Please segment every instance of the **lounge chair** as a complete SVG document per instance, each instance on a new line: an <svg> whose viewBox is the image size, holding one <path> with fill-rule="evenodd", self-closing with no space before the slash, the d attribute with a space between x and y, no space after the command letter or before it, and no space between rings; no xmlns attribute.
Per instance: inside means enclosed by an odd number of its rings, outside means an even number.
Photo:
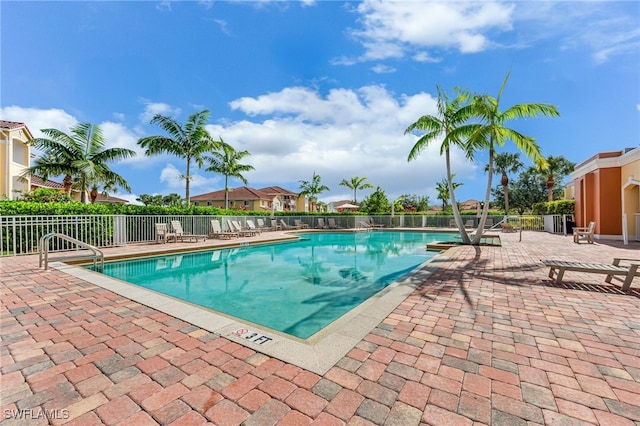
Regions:
<svg viewBox="0 0 640 426"><path fill-rule="evenodd" d="M464 228L474 228L475 226L475 221L472 219L470 219L466 221L464 226L466 227Z"/></svg>
<svg viewBox="0 0 640 426"><path fill-rule="evenodd" d="M327 227L327 225L325 223L324 218L318 218L318 224L316 228L319 229L326 229Z"/></svg>
<svg viewBox="0 0 640 426"><path fill-rule="evenodd" d="M237 233L241 236L251 236L256 235L256 232L251 230L243 229L237 221L229 220L227 220L228 225L229 229L230 229Z"/></svg>
<svg viewBox="0 0 640 426"><path fill-rule="evenodd" d="M372 228L368 222L364 221L360 221L360 226L361 228L370 229Z"/></svg>
<svg viewBox="0 0 640 426"><path fill-rule="evenodd" d="M610 283L612 279L615 275L619 275L624 276L622 286L622 290L626 292L629 290L633 278L640 275L640 259L614 258L613 264L604 264L590 263L574 262L555 260L542 260L543 264L550 268L549 277L553 279L556 273L555 282L561 284L565 271L571 271L603 274L607 275L605 282ZM629 265L620 265L621 261L629 262Z"/></svg>
<svg viewBox="0 0 640 426"><path fill-rule="evenodd" d="M487 218L485 222L485 228L489 228L489 229L493 227L494 223L492 218Z"/></svg>
<svg viewBox="0 0 640 426"><path fill-rule="evenodd" d="M457 228L457 226L455 220L456 219L450 219L449 224L449 228Z"/></svg>
<svg viewBox="0 0 640 426"><path fill-rule="evenodd" d="M276 219L271 219L271 227L275 230L281 230L283 229L281 225L279 224L278 223Z"/></svg>
<svg viewBox="0 0 640 426"><path fill-rule="evenodd" d="M334 218L329 218L328 221L328 228L331 229L341 229L341 227L337 225Z"/></svg>
<svg viewBox="0 0 640 426"><path fill-rule="evenodd" d="M382 224L378 224L374 222L373 218L370 218L369 221L369 226L372 228L382 228L385 226Z"/></svg>
<svg viewBox="0 0 640 426"><path fill-rule="evenodd" d="M207 235L192 234L184 232L180 221L175 220L171 222L171 226L176 235L176 239L179 239L184 242L186 238L190 241L194 241L197 242L199 238L206 240Z"/></svg>
<svg viewBox="0 0 640 426"><path fill-rule="evenodd" d="M261 234L262 231L256 227L253 221L248 219L249 220L246 220L247 227L249 231L254 231L255 234L253 235L257 235Z"/></svg>
<svg viewBox="0 0 640 426"><path fill-rule="evenodd" d="M163 223L156 223L155 226L156 236L156 240L155 238L156 243L161 243L159 242L165 243L171 240L177 241L177 237L175 232L169 232L167 224Z"/></svg>
<svg viewBox="0 0 640 426"><path fill-rule="evenodd" d="M577 227L573 229L573 238L574 242L579 244L580 240L586 240L590 244L594 244L594 235L596 223L597 222L591 221L588 227Z"/></svg>
<svg viewBox="0 0 640 426"><path fill-rule="evenodd" d="M295 227L298 229L306 229L309 227L308 224L304 223L303 224L301 220L294 220Z"/></svg>
<svg viewBox="0 0 640 426"><path fill-rule="evenodd" d="M272 226L267 226L262 218L258 218L257 220L256 218L257 224L257 228L263 231L272 231L276 229Z"/></svg>
<svg viewBox="0 0 640 426"><path fill-rule="evenodd" d="M211 221L211 227L212 231L209 235L210 238L229 239L233 237L237 237L240 235L237 233L229 230L223 231L219 220L215 219Z"/></svg>
<svg viewBox="0 0 640 426"><path fill-rule="evenodd" d="M280 225L279 225L282 230L288 230L295 229L294 227L289 225L282 219L280 221Z"/></svg>

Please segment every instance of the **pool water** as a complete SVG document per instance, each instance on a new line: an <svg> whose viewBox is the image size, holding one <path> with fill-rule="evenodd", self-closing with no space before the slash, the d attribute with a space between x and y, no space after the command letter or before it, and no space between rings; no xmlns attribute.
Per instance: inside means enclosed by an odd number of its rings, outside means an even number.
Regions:
<svg viewBox="0 0 640 426"><path fill-rule="evenodd" d="M308 338L367 299L432 257L434 253L425 251L425 243L457 239L453 234L383 231L358 233L317 233L301 234L299 241L211 250L105 263L104 274L223 313L301 338Z"/></svg>

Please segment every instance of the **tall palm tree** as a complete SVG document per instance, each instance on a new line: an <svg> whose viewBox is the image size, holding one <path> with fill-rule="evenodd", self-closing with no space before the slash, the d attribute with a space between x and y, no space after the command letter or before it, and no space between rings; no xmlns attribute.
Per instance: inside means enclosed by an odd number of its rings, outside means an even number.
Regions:
<svg viewBox="0 0 640 426"><path fill-rule="evenodd" d="M32 175L40 176L46 180L51 176L65 175L62 183L68 196L73 186L81 192L81 202L87 202L87 192L90 186L102 184L106 184L111 188L120 187L129 192L131 190L126 180L121 176L110 169L107 163L128 158L135 156L135 151L124 148L114 148L104 149L105 143L100 126L85 122L73 126L68 134L56 129L44 129L40 130L48 137L32 139L32 143L44 152L43 156L36 159L35 164L27 169L22 173L23 178Z"/></svg>
<svg viewBox="0 0 640 426"><path fill-rule="evenodd" d="M185 124L181 125L175 119L158 114L154 116L150 123L159 125L170 136L152 136L139 139L137 144L146 149L145 155L149 156L167 153L186 160L185 185L185 198L188 206L190 203L191 164L194 160L198 167L202 167L204 163L204 154L220 148L220 143L211 137L205 127L210 115L210 111L204 110L190 115Z"/></svg>
<svg viewBox="0 0 640 426"><path fill-rule="evenodd" d="M214 151L211 157L205 157L205 159L211 165L204 170L224 175L225 177L225 209L228 209L228 192L229 194L228 182L229 176L240 180L246 185L248 182L242 173L255 169L250 165L239 163L242 158L250 155L249 150L237 151L230 145L226 143L220 137L220 142L222 145L222 152Z"/></svg>
<svg viewBox="0 0 640 426"><path fill-rule="evenodd" d="M329 191L329 188L325 185L321 184L321 177L314 172L311 181L299 180L301 190L300 195L308 195L310 204L310 210L314 211L314 204L318 202L317 196L325 191Z"/></svg>
<svg viewBox="0 0 640 426"><path fill-rule="evenodd" d="M430 143L440 138L440 154L445 154L447 186L452 203L455 221L464 244L469 244L470 240L465 229L455 196L451 170L450 155L451 148L456 146L464 149L467 158L471 159L471 152L466 150L464 135L453 132L457 128L463 125L469 118L472 111L466 103L467 96L460 91L452 101L438 84L437 89L438 96L437 101L438 116L428 115L422 116L405 130L405 134L418 130L426 133L416 141L408 156L408 161L414 160Z"/></svg>
<svg viewBox="0 0 640 426"><path fill-rule="evenodd" d="M494 171L497 174L501 174L501 184L503 188L505 215L509 215L509 196L508 189L509 179L508 174L518 172L524 165L519 159L519 153L496 153L494 160L495 160ZM488 172L489 167L487 165L484 170Z"/></svg>
<svg viewBox="0 0 640 426"><path fill-rule="evenodd" d="M507 141L511 140L517 148L536 164L541 169L546 169L547 165L538 145L533 137L526 136L511 128L506 127L506 123L514 119L533 118L541 115L546 116L560 116L555 106L548 104L530 103L513 105L504 110L500 110L500 100L510 74L508 71L496 98L486 95L474 95L471 105L475 116L480 122L459 127L455 131L468 136L468 150L472 151L483 150L488 150L489 154L488 171L488 179L484 206L477 230L471 244L479 244L488 213L494 169L495 150L497 146L504 146Z"/></svg>
<svg viewBox="0 0 640 426"><path fill-rule="evenodd" d="M339 185L347 187L354 191L354 196L353 200L357 205L357 190L371 188L375 187L371 184L365 181L368 179L365 177L356 177L358 176L350 178L350 180L344 179L339 183Z"/></svg>
<svg viewBox="0 0 640 426"><path fill-rule="evenodd" d="M553 189L557 178L563 178L571 173L574 169L575 163L571 162L562 156L550 156L546 158L547 166L546 172L547 176L546 184L547 188L547 194L549 202L553 201Z"/></svg>

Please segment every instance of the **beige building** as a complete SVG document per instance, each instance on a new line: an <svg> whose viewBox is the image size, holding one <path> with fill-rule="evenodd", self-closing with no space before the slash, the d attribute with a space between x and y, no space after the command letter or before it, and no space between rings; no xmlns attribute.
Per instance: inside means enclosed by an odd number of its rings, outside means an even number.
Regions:
<svg viewBox="0 0 640 426"><path fill-rule="evenodd" d="M277 186L256 189L244 186L238 188L230 189L228 194L229 208L239 210L262 211L305 211L306 201L306 197ZM219 190L191 197L191 202L197 206L209 206L219 208L225 208L225 190Z"/></svg>
<svg viewBox="0 0 640 426"><path fill-rule="evenodd" d="M23 180L19 177L25 169L29 167L31 155L29 142L34 138L25 123L8 121L0 121L0 198L5 199L14 199L19 198L20 193L30 191L30 179Z"/></svg>

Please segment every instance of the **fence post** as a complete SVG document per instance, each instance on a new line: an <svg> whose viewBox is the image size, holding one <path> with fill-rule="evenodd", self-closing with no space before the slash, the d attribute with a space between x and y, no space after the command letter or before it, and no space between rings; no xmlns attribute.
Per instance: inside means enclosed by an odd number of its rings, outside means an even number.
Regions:
<svg viewBox="0 0 640 426"><path fill-rule="evenodd" d="M113 228L114 230L113 241L113 245L123 247L121 246L126 246L127 242L127 236L126 215L113 215L114 224Z"/></svg>

